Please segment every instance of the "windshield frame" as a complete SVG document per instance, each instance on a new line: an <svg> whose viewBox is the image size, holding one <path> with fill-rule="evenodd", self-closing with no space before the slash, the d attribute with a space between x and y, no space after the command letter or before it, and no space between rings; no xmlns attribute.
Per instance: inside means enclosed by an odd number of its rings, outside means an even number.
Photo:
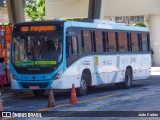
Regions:
<svg viewBox="0 0 160 120"><path fill-rule="evenodd" d="M26 72L31 74L32 73L41 73L39 74L45 73L49 73L51 72L60 65L63 61L63 53L64 55L63 51L64 47L64 42L63 33L61 32L57 33L24 33L26 34L22 33L19 33L12 35L11 48L11 62L13 66L17 71L18 73L22 73ZM53 36L57 35L55 36L60 36L62 40L61 42L62 46L62 50L61 51L62 57L60 62L54 65L51 65L45 66L46 65L42 66L38 66L34 64L33 66L17 66L13 61L13 46L14 48L13 44L14 42L13 38L15 37L22 36L26 36L26 37L29 36L42 36L40 35L47 36ZM27 39L25 37L23 38Z"/></svg>

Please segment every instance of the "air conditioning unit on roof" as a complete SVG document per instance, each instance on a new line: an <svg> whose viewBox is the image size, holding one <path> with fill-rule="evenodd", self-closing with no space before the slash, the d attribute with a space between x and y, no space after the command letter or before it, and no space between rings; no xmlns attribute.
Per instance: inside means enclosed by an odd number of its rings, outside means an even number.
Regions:
<svg viewBox="0 0 160 120"><path fill-rule="evenodd" d="M127 25L124 23L117 23L113 21L110 20L106 20L94 19L94 23L101 24L105 24L118 25Z"/></svg>

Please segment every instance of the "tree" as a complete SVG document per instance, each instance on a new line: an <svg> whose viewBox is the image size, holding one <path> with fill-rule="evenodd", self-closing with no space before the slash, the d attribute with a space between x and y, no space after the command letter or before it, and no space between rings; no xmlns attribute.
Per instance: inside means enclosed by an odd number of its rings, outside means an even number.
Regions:
<svg viewBox="0 0 160 120"><path fill-rule="evenodd" d="M26 0L26 6L25 11L29 17L30 17L32 21L38 21L45 20L45 0L33 0L35 1L31 0L33 1L29 0Z"/></svg>
<svg viewBox="0 0 160 120"><path fill-rule="evenodd" d="M143 27L147 27L146 26L144 23L140 22L139 22L134 25L136 26Z"/></svg>

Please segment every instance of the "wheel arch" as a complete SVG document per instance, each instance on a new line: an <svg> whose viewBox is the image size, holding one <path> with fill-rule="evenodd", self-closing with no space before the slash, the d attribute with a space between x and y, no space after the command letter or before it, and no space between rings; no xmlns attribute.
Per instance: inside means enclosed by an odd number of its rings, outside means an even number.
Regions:
<svg viewBox="0 0 160 120"><path fill-rule="evenodd" d="M126 70L128 69L131 70L132 80L133 78L133 71L132 66L128 66L127 65Z"/></svg>

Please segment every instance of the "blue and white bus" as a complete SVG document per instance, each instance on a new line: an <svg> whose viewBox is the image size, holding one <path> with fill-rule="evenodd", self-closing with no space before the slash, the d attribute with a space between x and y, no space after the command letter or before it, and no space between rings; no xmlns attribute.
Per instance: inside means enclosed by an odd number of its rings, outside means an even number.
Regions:
<svg viewBox="0 0 160 120"><path fill-rule="evenodd" d="M85 95L89 86L91 86L114 83L118 88L121 87L127 88L131 87L133 80L147 79L151 73L151 58L150 39L149 32L148 28L142 27L129 26L103 20L80 21L58 20L53 21L48 21L19 23L14 26L13 31L11 46L10 69L11 85L12 89L26 90L31 89L35 95L43 95L45 91L51 87L54 89L71 89L73 83L77 89L80 95Z"/></svg>

